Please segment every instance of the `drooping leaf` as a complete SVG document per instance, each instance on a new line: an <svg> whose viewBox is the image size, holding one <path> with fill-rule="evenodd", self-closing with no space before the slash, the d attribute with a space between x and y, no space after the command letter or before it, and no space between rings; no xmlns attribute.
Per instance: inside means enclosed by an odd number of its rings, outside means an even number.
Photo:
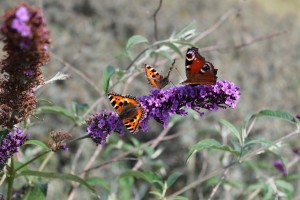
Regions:
<svg viewBox="0 0 300 200"><path fill-rule="evenodd" d="M243 144L243 142L241 136L239 132L235 127L235 126L228 121L223 119L219 119L218 121L227 127L236 138L237 138L241 145Z"/></svg>
<svg viewBox="0 0 300 200"><path fill-rule="evenodd" d="M188 39L195 34L196 30L196 22L194 19L191 23L186 26L174 36L177 38Z"/></svg>
<svg viewBox="0 0 300 200"><path fill-rule="evenodd" d="M170 42L166 42L162 44L166 46L167 46L176 53L182 57L183 56L181 51L180 50L174 43Z"/></svg>
<svg viewBox="0 0 300 200"><path fill-rule="evenodd" d="M287 112L279 110L273 110L265 109L267 110L262 110L257 113L251 116L253 117L250 118L261 117L272 117L284 120L289 122L293 124L297 123L297 121L296 117Z"/></svg>
<svg viewBox="0 0 300 200"><path fill-rule="evenodd" d="M110 190L110 186L108 182L102 178L98 177L90 177L84 180L86 181L86 182L91 185L95 186L99 186L103 188L104 189L109 192Z"/></svg>
<svg viewBox="0 0 300 200"><path fill-rule="evenodd" d="M51 178L60 179L64 181L73 181L79 183L87 188L93 193L100 199L100 197L97 193L95 189L88 184L85 180L75 175L71 174L62 173L46 172L37 171L29 170L23 170L25 171L21 171L17 176L17 177L22 176L34 176L46 178Z"/></svg>
<svg viewBox="0 0 300 200"><path fill-rule="evenodd" d="M127 45L126 43L126 48L127 50L134 46L135 45L141 43L149 43L147 39L143 36L139 35L135 35L131 37L128 39Z"/></svg>
<svg viewBox="0 0 300 200"><path fill-rule="evenodd" d="M52 113L64 116L74 121L76 121L77 117L71 112L64 108L59 106L40 106L42 107L38 107L35 111L35 114L48 113Z"/></svg>
<svg viewBox="0 0 300 200"><path fill-rule="evenodd" d="M236 156L239 152L236 151L229 146L227 145L223 145L219 143L219 142L214 139L205 139L203 140L202 140L196 144L192 146L188 153L186 157L186 160L188 160L192 154L193 155L195 153L204 149L210 148L213 149L217 149L230 152L235 154Z"/></svg>
<svg viewBox="0 0 300 200"><path fill-rule="evenodd" d="M157 54L166 58L169 60L173 60L172 55L166 51L162 50L158 50L153 52L155 54Z"/></svg>
<svg viewBox="0 0 300 200"><path fill-rule="evenodd" d="M44 149L49 149L49 148L46 144L41 141L37 140L27 140L24 145L33 145L38 146Z"/></svg>
<svg viewBox="0 0 300 200"><path fill-rule="evenodd" d="M102 79L103 89L105 92L106 93L108 92L109 84L110 79L115 72L115 68L114 67L109 65L110 66L107 66L102 75Z"/></svg>

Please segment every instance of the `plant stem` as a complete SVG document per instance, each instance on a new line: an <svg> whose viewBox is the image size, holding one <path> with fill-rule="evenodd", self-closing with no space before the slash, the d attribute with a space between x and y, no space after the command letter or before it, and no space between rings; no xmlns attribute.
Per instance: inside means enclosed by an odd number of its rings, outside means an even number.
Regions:
<svg viewBox="0 0 300 200"><path fill-rule="evenodd" d="M47 151L43 152L32 159L23 164L17 168L15 169L15 173L16 172L26 166L30 163L41 157L46 154L52 151L50 150L45 150Z"/></svg>
<svg viewBox="0 0 300 200"><path fill-rule="evenodd" d="M10 166L8 172L7 180L8 180L7 198L9 200L13 199L12 198L13 187L14 177L15 179L14 161L13 157L11 157L11 161Z"/></svg>

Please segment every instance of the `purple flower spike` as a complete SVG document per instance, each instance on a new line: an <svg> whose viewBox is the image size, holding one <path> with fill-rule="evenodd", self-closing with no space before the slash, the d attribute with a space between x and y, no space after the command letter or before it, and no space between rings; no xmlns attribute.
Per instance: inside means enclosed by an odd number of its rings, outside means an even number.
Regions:
<svg viewBox="0 0 300 200"><path fill-rule="evenodd" d="M21 21L26 22L29 20L29 13L26 7L22 6L18 8L16 12L16 17L21 20Z"/></svg>
<svg viewBox="0 0 300 200"><path fill-rule="evenodd" d="M13 132L9 132L0 142L0 172L6 163L8 159L12 157L14 153L18 152L18 147L19 147L25 143L29 136L29 134L24 135L22 130L18 128L14 128L14 130Z"/></svg>
<svg viewBox="0 0 300 200"><path fill-rule="evenodd" d="M124 135L124 131L122 130L123 124L116 113L103 110L102 113L96 114L91 116L87 121L88 126L87 131L93 141L97 144L105 145L107 137L113 132L117 132L120 136Z"/></svg>
<svg viewBox="0 0 300 200"><path fill-rule="evenodd" d="M148 96L138 97L139 101L145 112L145 117L138 126L144 131L148 131L148 122L150 119L154 119L167 127L170 117L175 114L185 116L188 114L183 108L190 108L200 113L201 118L204 114L200 109L206 109L212 111L216 111L220 108L226 109L229 108L235 108L237 104L237 100L240 98L239 87L225 80L223 81L219 81L214 85L187 85L161 90L152 90ZM92 140L98 144L105 144L107 138L112 132L116 132L123 136L124 133L123 128L123 124L116 113L103 110L101 114L92 115L87 121L88 126L87 131L90 136L91 136Z"/></svg>
<svg viewBox="0 0 300 200"><path fill-rule="evenodd" d="M200 116L203 116L203 112L200 111L201 108L206 109L212 111L216 111L220 108L226 109L230 107L235 108L240 95L239 88L233 84L225 80L223 81L219 81L214 85L186 85L177 87L173 87L165 90L152 90L150 95L139 98L141 104L146 112L146 117L140 125L143 131L148 131L148 121L153 118L160 122L163 122L165 128L167 126L171 115L178 114L185 117L187 114L183 107L190 108L200 113Z"/></svg>
<svg viewBox="0 0 300 200"><path fill-rule="evenodd" d="M277 169L285 176L287 176L287 172L285 167L281 160L278 159L273 162L273 166Z"/></svg>

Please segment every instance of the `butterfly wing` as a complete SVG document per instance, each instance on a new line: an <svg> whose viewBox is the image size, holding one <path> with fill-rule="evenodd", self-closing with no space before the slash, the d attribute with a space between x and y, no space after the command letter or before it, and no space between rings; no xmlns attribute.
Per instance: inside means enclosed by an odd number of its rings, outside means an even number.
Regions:
<svg viewBox="0 0 300 200"><path fill-rule="evenodd" d="M163 80L163 76L158 73L154 68L149 65L145 64L144 68L145 68L146 77L147 77L149 84L156 88L159 88L161 81Z"/></svg>
<svg viewBox="0 0 300 200"><path fill-rule="evenodd" d="M173 68L174 62L171 66L167 76L165 78L157 72L154 68L149 65L145 64L145 70L146 76L148 80L149 84L156 88L162 89L163 88L167 85L168 85L169 81L169 77L171 72Z"/></svg>
<svg viewBox="0 0 300 200"><path fill-rule="evenodd" d="M139 124L143 119L144 117L144 111L139 102L136 98L128 95L129 96L123 96L119 94L113 93L109 93L108 96L111 103L114 108L118 114L123 123L129 131L129 132L133 133L136 131Z"/></svg>
<svg viewBox="0 0 300 200"><path fill-rule="evenodd" d="M206 61L205 58L200 55L197 48L193 47L187 50L186 57L186 72L187 80L186 80L180 84L189 84L193 85L200 84L215 84L217 79L217 69L215 69L212 63Z"/></svg>

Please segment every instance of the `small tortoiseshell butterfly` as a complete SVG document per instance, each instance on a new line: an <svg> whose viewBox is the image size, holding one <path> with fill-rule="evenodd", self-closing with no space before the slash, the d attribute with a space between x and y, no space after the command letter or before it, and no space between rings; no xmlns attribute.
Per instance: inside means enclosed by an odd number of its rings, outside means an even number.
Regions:
<svg viewBox="0 0 300 200"><path fill-rule="evenodd" d="M175 59L171 66L167 76L165 78L157 72L154 68L149 65L146 64L144 65L146 77L147 77L149 84L156 88L161 89L168 85L169 81L169 77L174 65L175 61Z"/></svg>
<svg viewBox="0 0 300 200"><path fill-rule="evenodd" d="M214 68L213 64L205 60L205 58L200 55L198 51L198 48L192 47L187 50L186 55L186 63L185 61L186 68L186 72L187 80L186 80L180 84L187 84L191 85L204 84L208 85L212 84L216 84L217 76L216 76L218 69Z"/></svg>
<svg viewBox="0 0 300 200"><path fill-rule="evenodd" d="M145 112L143 108L141 106L138 100L134 97L129 95L125 96L119 95L121 94L112 93L108 93L108 95L110 102L116 111L123 123L129 131L129 132L133 133L136 132L138 127L140 123L144 118L145 116Z"/></svg>

